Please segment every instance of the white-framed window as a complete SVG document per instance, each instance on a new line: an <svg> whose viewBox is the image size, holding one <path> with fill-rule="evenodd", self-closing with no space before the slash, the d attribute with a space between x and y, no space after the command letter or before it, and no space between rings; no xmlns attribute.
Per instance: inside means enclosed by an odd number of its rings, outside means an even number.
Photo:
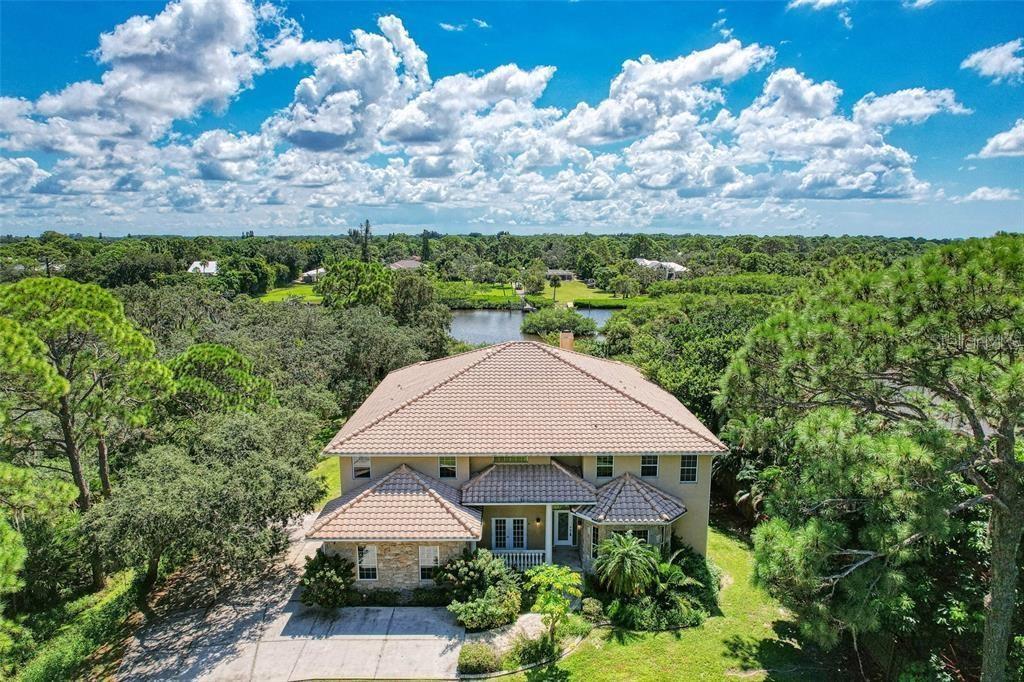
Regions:
<svg viewBox="0 0 1024 682"><path fill-rule="evenodd" d="M640 472L642 477L649 477L656 478L659 473L659 455L642 455Z"/></svg>
<svg viewBox="0 0 1024 682"><path fill-rule="evenodd" d="M609 478L613 477L614 471L614 457L610 455L600 455L596 457L596 478Z"/></svg>
<svg viewBox="0 0 1024 682"><path fill-rule="evenodd" d="M457 458L453 456L444 456L438 458L438 462L439 478L443 479L448 478L457 478Z"/></svg>
<svg viewBox="0 0 1024 682"><path fill-rule="evenodd" d="M421 581L429 581L433 579L435 570L439 567L439 550L438 546L419 546L419 576Z"/></svg>
<svg viewBox="0 0 1024 682"><path fill-rule="evenodd" d="M359 580L377 580L377 547L373 545L357 545L357 576Z"/></svg>
<svg viewBox="0 0 1024 682"><path fill-rule="evenodd" d="M683 454L680 459L680 483L697 483L697 472L698 460L697 455L691 455Z"/></svg>
<svg viewBox="0 0 1024 682"><path fill-rule="evenodd" d="M352 458L352 471L353 479L367 479L371 478L371 457L360 456Z"/></svg>
<svg viewBox="0 0 1024 682"><path fill-rule="evenodd" d="M649 529L634 529L629 531L636 537L646 543L649 542Z"/></svg>
<svg viewBox="0 0 1024 682"><path fill-rule="evenodd" d="M591 535L591 558L596 559L598 555L598 549L600 541L599 534L599 527L595 525L596 526L592 526Z"/></svg>
<svg viewBox="0 0 1024 682"><path fill-rule="evenodd" d="M528 463L528 456L494 456L494 463L499 464L524 464Z"/></svg>
<svg viewBox="0 0 1024 682"><path fill-rule="evenodd" d="M492 523L492 549L526 549L526 518L493 518Z"/></svg>

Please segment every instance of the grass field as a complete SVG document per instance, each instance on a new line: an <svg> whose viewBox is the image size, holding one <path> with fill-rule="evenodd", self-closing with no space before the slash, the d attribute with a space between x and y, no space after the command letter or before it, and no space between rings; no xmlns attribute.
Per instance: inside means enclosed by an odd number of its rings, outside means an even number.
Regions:
<svg viewBox="0 0 1024 682"><path fill-rule="evenodd" d="M314 474L324 478L327 483L328 487L327 491L318 504L318 508L323 506L327 502L337 497L341 494L340 465L338 457L331 456L323 458L314 470Z"/></svg>
<svg viewBox="0 0 1024 682"><path fill-rule="evenodd" d="M299 297L308 302L315 303L321 303L322 297L314 293L312 284L298 284L272 289L265 294L259 299L265 301L282 301L290 297Z"/></svg>
<svg viewBox="0 0 1024 682"><path fill-rule="evenodd" d="M576 305L604 308L619 308L648 300L648 296L638 296L626 299L614 297L611 293L589 287L581 280L563 281L555 293L555 303L563 303L572 302ZM548 282L541 297L550 301L552 297L552 288Z"/></svg>
<svg viewBox="0 0 1024 682"><path fill-rule="evenodd" d="M723 571L723 587L720 598L721 613L712 616L700 627L664 633L637 633L615 629L597 628L578 649L555 666L518 679L586 680L590 682L617 680L838 680L850 678L843 671L843 658L801 647L794 617L762 590L751 583L753 560L751 548L745 538L725 528L712 528L709 535L709 555Z"/></svg>

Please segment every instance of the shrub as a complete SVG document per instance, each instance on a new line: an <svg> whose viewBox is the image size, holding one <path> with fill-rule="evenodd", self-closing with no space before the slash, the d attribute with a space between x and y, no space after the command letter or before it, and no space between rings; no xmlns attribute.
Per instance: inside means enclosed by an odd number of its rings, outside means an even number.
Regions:
<svg viewBox="0 0 1024 682"><path fill-rule="evenodd" d="M451 559L435 571L434 579L438 586L448 591L456 601L469 601L480 597L491 587L497 585L511 576L512 572L503 561L485 549L480 549L474 552L465 549L460 556Z"/></svg>
<svg viewBox="0 0 1024 682"><path fill-rule="evenodd" d="M403 596L398 590L384 589L351 591L345 605L374 606L395 606L403 604Z"/></svg>
<svg viewBox="0 0 1024 682"><path fill-rule="evenodd" d="M481 630L494 628L514 622L518 616L521 608L521 595L518 581L510 576L496 585L487 588L482 596L464 602L456 600L447 607L456 617L457 621L469 630Z"/></svg>
<svg viewBox="0 0 1024 682"><path fill-rule="evenodd" d="M692 596L694 600L708 612L715 612L718 607L718 598L721 580L721 570L712 562L696 552L690 547L682 542L677 536L673 536L671 543L672 550L676 557L674 561L683 571L686 575L692 577L698 584L693 585L685 590L686 594Z"/></svg>
<svg viewBox="0 0 1024 682"><path fill-rule="evenodd" d="M536 312L527 314L524 318L521 327L521 331L526 334L542 335L550 332L571 331L577 336L593 336L596 332L596 323L592 319L582 315L570 308L559 307L543 308Z"/></svg>
<svg viewBox="0 0 1024 682"><path fill-rule="evenodd" d="M493 648L487 644L471 642L463 645L459 655L458 664L458 672L462 674L481 674L495 672L501 669L501 663L497 654Z"/></svg>
<svg viewBox="0 0 1024 682"><path fill-rule="evenodd" d="M591 597L587 597L582 600L582 613L583 617L592 622L600 622L604 617L604 608L602 603L598 599Z"/></svg>
<svg viewBox="0 0 1024 682"><path fill-rule="evenodd" d="M427 606L431 607L446 606L452 601L452 596L446 589L439 587L420 587L413 590L409 600L408 604L412 606Z"/></svg>
<svg viewBox="0 0 1024 682"><path fill-rule="evenodd" d="M540 637L533 640L522 633L518 633L515 638L506 659L506 667L513 668L541 663L550 660L559 654L559 646L546 637Z"/></svg>
<svg viewBox="0 0 1024 682"><path fill-rule="evenodd" d="M617 599L609 604L608 613L611 620L615 625L631 630L652 631L695 626L702 623L706 614L700 609L694 607L682 596L669 606L660 605L655 599L646 595L633 600Z"/></svg>
<svg viewBox="0 0 1024 682"><path fill-rule="evenodd" d="M321 548L314 556L307 558L301 584L304 588L301 597L302 603L309 606L317 606L323 608L337 608L350 603L352 596L352 588L355 579L353 562L340 556L327 554Z"/></svg>
<svg viewBox="0 0 1024 682"><path fill-rule="evenodd" d="M577 614L570 614L558 625L557 632L557 636L559 640L570 638L584 637L592 630L593 626L587 619Z"/></svg>

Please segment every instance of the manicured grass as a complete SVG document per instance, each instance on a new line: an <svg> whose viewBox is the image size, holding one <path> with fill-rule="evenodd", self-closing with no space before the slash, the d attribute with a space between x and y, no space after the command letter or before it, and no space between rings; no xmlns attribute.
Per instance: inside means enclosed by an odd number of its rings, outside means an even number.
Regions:
<svg viewBox="0 0 1024 682"><path fill-rule="evenodd" d="M259 300L268 301L282 301L290 297L301 297L305 302L316 303L321 303L322 297L314 293L312 284L299 284L273 289L262 296Z"/></svg>
<svg viewBox="0 0 1024 682"><path fill-rule="evenodd" d="M637 633L615 629L597 628L579 648L547 673L543 679L567 679L594 682L604 680L827 680L848 679L840 656L801 647L793 615L762 590L751 584L753 561L751 548L745 539L727 530L712 528L709 539L709 555L723 571L723 586L720 597L721 613L713 615L700 627L665 633Z"/></svg>
<svg viewBox="0 0 1024 682"><path fill-rule="evenodd" d="M648 296L641 296L625 299L615 297L609 292L588 287L582 280L562 281L562 285L556 288L555 299L556 303L577 302L582 306L586 305L602 308L608 308L625 307L632 304L648 300ZM549 301L552 297L552 288L548 282L541 297Z"/></svg>
<svg viewBox="0 0 1024 682"><path fill-rule="evenodd" d="M341 494L340 466L338 457L330 456L321 460L314 470L314 474L324 478L327 483L328 487L327 491L318 504L318 508L323 506L327 502L337 497Z"/></svg>

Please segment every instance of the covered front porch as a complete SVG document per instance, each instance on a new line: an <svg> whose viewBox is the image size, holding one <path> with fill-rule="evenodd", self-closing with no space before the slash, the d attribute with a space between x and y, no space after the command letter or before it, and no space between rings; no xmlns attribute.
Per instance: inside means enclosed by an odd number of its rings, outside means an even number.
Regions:
<svg viewBox="0 0 1024 682"><path fill-rule="evenodd" d="M579 555L579 549L581 522L568 505L543 504L539 505L495 505L482 508L483 533L479 546L488 549L512 568L523 571L541 564L557 563L570 566L578 570L582 568Z"/></svg>

